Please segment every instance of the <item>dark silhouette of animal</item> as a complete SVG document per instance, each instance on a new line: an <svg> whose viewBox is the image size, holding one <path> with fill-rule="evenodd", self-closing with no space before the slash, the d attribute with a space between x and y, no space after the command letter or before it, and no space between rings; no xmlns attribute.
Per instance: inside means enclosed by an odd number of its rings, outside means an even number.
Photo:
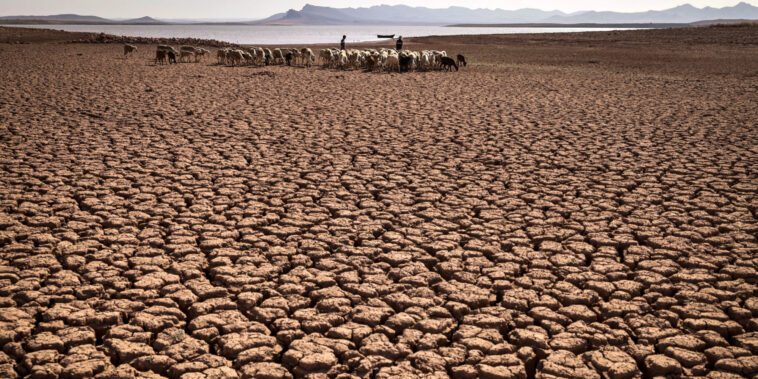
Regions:
<svg viewBox="0 0 758 379"><path fill-rule="evenodd" d="M443 70L448 71L448 70L452 71L452 67L454 67L457 72L459 70L458 66L456 63L452 58L443 56L442 58L441 56L441 66Z"/></svg>
<svg viewBox="0 0 758 379"><path fill-rule="evenodd" d="M399 56L399 61L400 71L409 71L410 69L410 65L412 61L412 57L408 55L403 54Z"/></svg>
<svg viewBox="0 0 758 379"><path fill-rule="evenodd" d="M171 63L176 64L177 62L176 58L176 54L172 51L169 51L166 53L168 58L168 63L171 64Z"/></svg>
<svg viewBox="0 0 758 379"><path fill-rule="evenodd" d="M274 58L274 56L271 50L267 48L265 48L264 50L263 48L265 59L265 64L266 66L276 64L276 62Z"/></svg>
<svg viewBox="0 0 758 379"><path fill-rule="evenodd" d="M158 50L156 51L155 64L165 64L166 62L166 51L162 50Z"/></svg>
<svg viewBox="0 0 758 379"><path fill-rule="evenodd" d="M133 45L127 44L125 44L124 47L124 56L125 58L137 51L137 47Z"/></svg>
<svg viewBox="0 0 758 379"><path fill-rule="evenodd" d="M367 72L368 71L373 71L376 67L377 62L377 58L373 56L369 56L366 60L366 64L365 62Z"/></svg>
<svg viewBox="0 0 758 379"><path fill-rule="evenodd" d="M466 60L464 56L460 54L458 54L457 57L457 64L460 66L466 67L467 65L467 64Z"/></svg>
<svg viewBox="0 0 758 379"><path fill-rule="evenodd" d="M291 66L292 58L293 60L294 55L292 52L288 52L285 56L285 58L287 66Z"/></svg>

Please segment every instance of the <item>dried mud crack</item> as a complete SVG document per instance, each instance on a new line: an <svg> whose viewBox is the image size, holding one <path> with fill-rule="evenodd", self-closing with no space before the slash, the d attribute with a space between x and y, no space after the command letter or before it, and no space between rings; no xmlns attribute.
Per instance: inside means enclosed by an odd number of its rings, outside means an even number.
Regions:
<svg viewBox="0 0 758 379"><path fill-rule="evenodd" d="M438 48L464 53L473 64L457 73L432 72L392 75L281 67L231 68L207 64L149 65L146 45L134 59L121 59L114 45L40 43L2 46L0 57L0 377L60 378L388 378L392 377L513 378L637 378L663 376L757 377L758 373L758 133L756 29L711 29L543 36L529 43L514 36L427 38L407 42L414 48Z"/></svg>

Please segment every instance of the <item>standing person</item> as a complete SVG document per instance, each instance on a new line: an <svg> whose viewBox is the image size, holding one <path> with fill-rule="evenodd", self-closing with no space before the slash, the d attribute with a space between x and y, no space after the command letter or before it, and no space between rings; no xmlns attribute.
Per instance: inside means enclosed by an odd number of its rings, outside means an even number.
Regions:
<svg viewBox="0 0 758 379"><path fill-rule="evenodd" d="M403 44L402 36L399 36L399 37L396 43L396 49L398 52L402 50Z"/></svg>
<svg viewBox="0 0 758 379"><path fill-rule="evenodd" d="M342 39L340 43L340 48L341 50L345 50L345 47L346 35L343 35Z"/></svg>

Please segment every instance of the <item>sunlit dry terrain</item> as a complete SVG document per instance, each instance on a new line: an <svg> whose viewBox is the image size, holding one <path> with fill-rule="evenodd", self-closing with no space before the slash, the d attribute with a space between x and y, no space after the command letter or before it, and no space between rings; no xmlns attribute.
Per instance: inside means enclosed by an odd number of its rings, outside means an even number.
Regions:
<svg viewBox="0 0 758 379"><path fill-rule="evenodd" d="M451 377L456 378L636 378L662 376L756 377L758 364L758 28L728 28L548 35L423 38L406 42L410 49L435 48L465 54L470 63L458 72L373 73L297 67L228 67L207 61L155 67L151 60L156 46L140 45L135 56L123 60L121 45L47 42L36 33L30 44L0 44L0 377L127 378Z"/></svg>

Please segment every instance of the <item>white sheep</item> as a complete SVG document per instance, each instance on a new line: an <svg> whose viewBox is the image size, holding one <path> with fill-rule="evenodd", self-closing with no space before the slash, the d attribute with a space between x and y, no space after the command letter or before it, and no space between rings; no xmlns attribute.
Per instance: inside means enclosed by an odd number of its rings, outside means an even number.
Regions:
<svg viewBox="0 0 758 379"><path fill-rule="evenodd" d="M318 55L319 63L323 66L328 66L330 62L329 62L331 57L331 53L329 50L325 49L321 49L319 52L319 57Z"/></svg>
<svg viewBox="0 0 758 379"><path fill-rule="evenodd" d="M265 63L266 65L270 64L274 64L274 56L271 50L267 48L265 48L264 51Z"/></svg>
<svg viewBox="0 0 758 379"><path fill-rule="evenodd" d="M389 57L389 53L387 49L382 49L382 50L379 57L379 65L382 70L386 70L388 57Z"/></svg>
<svg viewBox="0 0 758 379"><path fill-rule="evenodd" d="M227 56L227 60L232 66L236 66L237 64L241 64L244 58L244 52L241 50L236 49L228 52Z"/></svg>
<svg viewBox="0 0 758 379"><path fill-rule="evenodd" d="M265 65L265 51L261 48L259 47L255 49L256 54L255 54L254 58L257 65L261 66Z"/></svg>
<svg viewBox="0 0 758 379"><path fill-rule="evenodd" d="M227 49L219 49L217 52L217 56L218 64L222 64L226 63L226 61Z"/></svg>
<svg viewBox="0 0 758 379"><path fill-rule="evenodd" d="M239 51L242 53L242 57L245 64L252 64L253 62L253 56L248 52L240 50L237 51Z"/></svg>
<svg viewBox="0 0 758 379"><path fill-rule="evenodd" d="M277 48L273 50L273 54L274 64L284 64L284 54L283 54L281 49L279 48Z"/></svg>
<svg viewBox="0 0 758 379"><path fill-rule="evenodd" d="M185 50L181 50L180 55L180 62L184 62L185 60L186 57L188 62L195 54L194 51Z"/></svg>
<svg viewBox="0 0 758 379"><path fill-rule="evenodd" d="M338 56L338 67L342 69L345 69L349 63L347 53L345 50L340 50L340 52Z"/></svg>
<svg viewBox="0 0 758 379"><path fill-rule="evenodd" d="M359 55L358 51L353 49L349 49L346 53L348 62L346 66L353 68L358 68L358 65Z"/></svg>
<svg viewBox="0 0 758 379"><path fill-rule="evenodd" d="M210 51L206 49L202 48L199 48L195 50L195 61L197 62L199 61L201 57L206 57L204 56L210 55Z"/></svg>
<svg viewBox="0 0 758 379"><path fill-rule="evenodd" d="M333 49L329 49L328 52L328 67L331 68L337 68L339 64L339 59L341 51L342 50Z"/></svg>
<svg viewBox="0 0 758 379"><path fill-rule="evenodd" d="M309 48L303 48L302 47L301 52L303 63L306 67L310 67L314 60L314 55L313 51Z"/></svg>
<svg viewBox="0 0 758 379"><path fill-rule="evenodd" d="M180 55L178 51L173 47L168 45L158 45L157 50L162 50L168 52L170 51L171 52L178 56Z"/></svg>
<svg viewBox="0 0 758 379"><path fill-rule="evenodd" d="M431 67L430 57L428 53L422 53L419 64L419 68L422 70L427 70Z"/></svg>
<svg viewBox="0 0 758 379"><path fill-rule="evenodd" d="M257 49L253 47L249 48L247 50L251 57L251 63L255 65L256 63L257 65L258 57L257 59L258 54Z"/></svg>
<svg viewBox="0 0 758 379"><path fill-rule="evenodd" d="M389 54L386 61L385 67L387 71L391 71L393 69L397 69L398 72L400 72L399 57L397 53L393 54Z"/></svg>

